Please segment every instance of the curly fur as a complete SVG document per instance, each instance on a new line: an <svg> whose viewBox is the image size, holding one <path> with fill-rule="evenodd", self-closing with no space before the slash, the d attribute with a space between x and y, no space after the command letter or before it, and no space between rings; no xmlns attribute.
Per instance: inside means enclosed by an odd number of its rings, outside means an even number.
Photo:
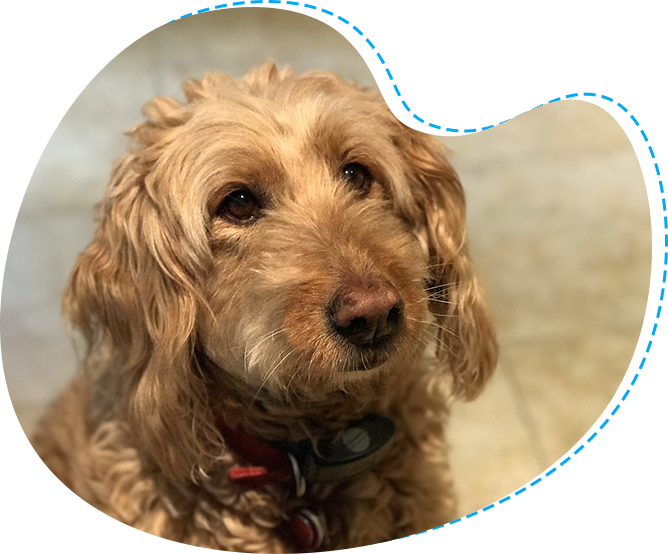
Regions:
<svg viewBox="0 0 668 554"><path fill-rule="evenodd" d="M303 504L322 511L327 529L324 550L353 547L389 540L445 523L455 514L444 432L450 398L476 396L496 363L496 344L465 245L465 206L462 188L438 141L401 125L378 96L322 71L296 76L269 63L237 81L215 72L184 84L186 102L157 97L144 108L147 119L129 131L135 144L116 164L99 211L95 237L75 264L64 297L64 311L86 340L85 371L50 409L33 444L54 474L89 503L118 520L155 535L198 546L245 552L289 552L295 548L277 530L285 512ZM227 482L226 471L241 461L226 446L216 422L222 420L265 439L317 439L370 412L390 416L398 428L388 456L371 470L347 481L312 486L305 498L295 499L280 485L245 491ZM344 279L377 274L393 283L405 301L405 322L391 354L378 368L355 372L360 359L333 338L324 321L323 308ZM264 217L252 226L232 225L216 216L216 207L233 185L251 185L270 199ZM362 199L340 179L339 167L350 160L367 165L375 178L368 196Z"/></svg>

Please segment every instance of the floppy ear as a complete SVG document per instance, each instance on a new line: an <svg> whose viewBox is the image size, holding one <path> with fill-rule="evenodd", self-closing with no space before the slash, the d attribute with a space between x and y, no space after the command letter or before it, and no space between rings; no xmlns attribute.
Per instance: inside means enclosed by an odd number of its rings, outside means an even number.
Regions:
<svg viewBox="0 0 668 554"><path fill-rule="evenodd" d="M394 138L395 144L403 156L407 169L404 177L408 186L398 186L395 195L399 209L412 226L429 260L431 281L429 285L430 307L438 326L437 341L437 356L452 374L455 395L469 399L476 396L496 365L497 349L493 327L482 299L480 290L465 243L466 234L464 193L457 175L445 157L445 149L437 139L410 129L397 122L401 127Z"/></svg>
<svg viewBox="0 0 668 554"><path fill-rule="evenodd" d="M193 233L184 231L182 222L173 211L173 203L165 201L164 181L170 176L156 175L153 167L169 141L169 131L184 121L177 102L169 99L157 99L144 110L154 119L139 125L130 132L144 147L126 154L117 162L98 213L98 223L93 241L80 256L71 274L64 296L63 311L81 331L89 346L89 361L97 349L110 347L114 357L102 371L117 371L124 399L124 416L135 439L167 475L176 478L186 477L220 438L209 417L206 385L194 359L195 325L199 303L197 283L208 249L192 240Z"/></svg>

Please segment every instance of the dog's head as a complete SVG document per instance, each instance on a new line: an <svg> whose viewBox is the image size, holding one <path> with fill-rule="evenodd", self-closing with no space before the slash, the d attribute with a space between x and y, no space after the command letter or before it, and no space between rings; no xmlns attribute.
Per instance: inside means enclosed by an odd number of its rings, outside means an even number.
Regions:
<svg viewBox="0 0 668 554"><path fill-rule="evenodd" d="M383 377L407 373L434 340L440 365L433 373L451 376L455 395L474 397L495 364L495 343L465 246L465 205L461 186L438 141L404 126L389 111L381 97L321 71L296 77L269 64L237 81L216 73L185 84L186 103L157 97L144 108L148 119L130 131L138 145L118 161L100 209L95 238L76 263L65 296L65 309L91 344L111 344L125 377L127 411L142 442L159 455L164 471L175 476L188 472L212 429L208 381L195 360L204 355L217 369L269 394L318 399L336 390L350 393L382 389Z"/></svg>

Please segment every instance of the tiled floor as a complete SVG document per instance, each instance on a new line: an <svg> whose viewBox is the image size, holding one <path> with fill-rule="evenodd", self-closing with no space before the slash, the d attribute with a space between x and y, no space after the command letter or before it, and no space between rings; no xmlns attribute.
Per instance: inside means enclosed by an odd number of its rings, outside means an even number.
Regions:
<svg viewBox="0 0 668 554"><path fill-rule="evenodd" d="M499 332L501 363L487 390L474 402L456 406L450 432L454 470L463 514L494 501L533 478L580 439L611 399L630 360L641 324L649 282L650 250L649 212L640 169L627 139L611 117L596 107L576 101L545 106L481 134L445 139L468 194L471 246ZM313 20L281 11L252 9L208 14L169 24L132 45L102 71L75 102L48 145L27 192L11 243L3 291L1 321L3 362L9 390L21 424L29 434L44 406L72 376L77 361L59 323L59 296L75 256L91 238L93 206L99 198L114 157L121 153L127 141L122 133L138 120L140 105L156 94L179 95L178 82L213 68L237 76L270 58L301 71L312 68L329 69L369 86L374 80L353 48L341 36Z"/></svg>

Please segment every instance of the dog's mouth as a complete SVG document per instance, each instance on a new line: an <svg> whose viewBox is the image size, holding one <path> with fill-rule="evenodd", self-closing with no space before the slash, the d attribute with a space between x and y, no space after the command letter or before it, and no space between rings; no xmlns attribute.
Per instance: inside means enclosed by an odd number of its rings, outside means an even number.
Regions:
<svg viewBox="0 0 668 554"><path fill-rule="evenodd" d="M296 292L283 308L282 331L277 340L285 337L284 349L267 357L275 380L285 379L293 387L315 388L327 386L326 381L330 379L334 386L344 383L374 381L376 375L395 373L404 363L416 356L420 348L421 329L417 323L425 317L420 311L424 307L417 287L411 288L406 282L395 277L396 286L387 278L375 276L357 277L348 278L335 289L328 283L322 283L320 287L310 286ZM251 348L253 355L249 358L253 366L253 358L259 358L271 341L263 341L261 349Z"/></svg>
<svg viewBox="0 0 668 554"><path fill-rule="evenodd" d="M358 357L359 358L349 365L348 372L365 372L370 371L384 364L390 357L389 350L377 351L379 352L364 353Z"/></svg>

